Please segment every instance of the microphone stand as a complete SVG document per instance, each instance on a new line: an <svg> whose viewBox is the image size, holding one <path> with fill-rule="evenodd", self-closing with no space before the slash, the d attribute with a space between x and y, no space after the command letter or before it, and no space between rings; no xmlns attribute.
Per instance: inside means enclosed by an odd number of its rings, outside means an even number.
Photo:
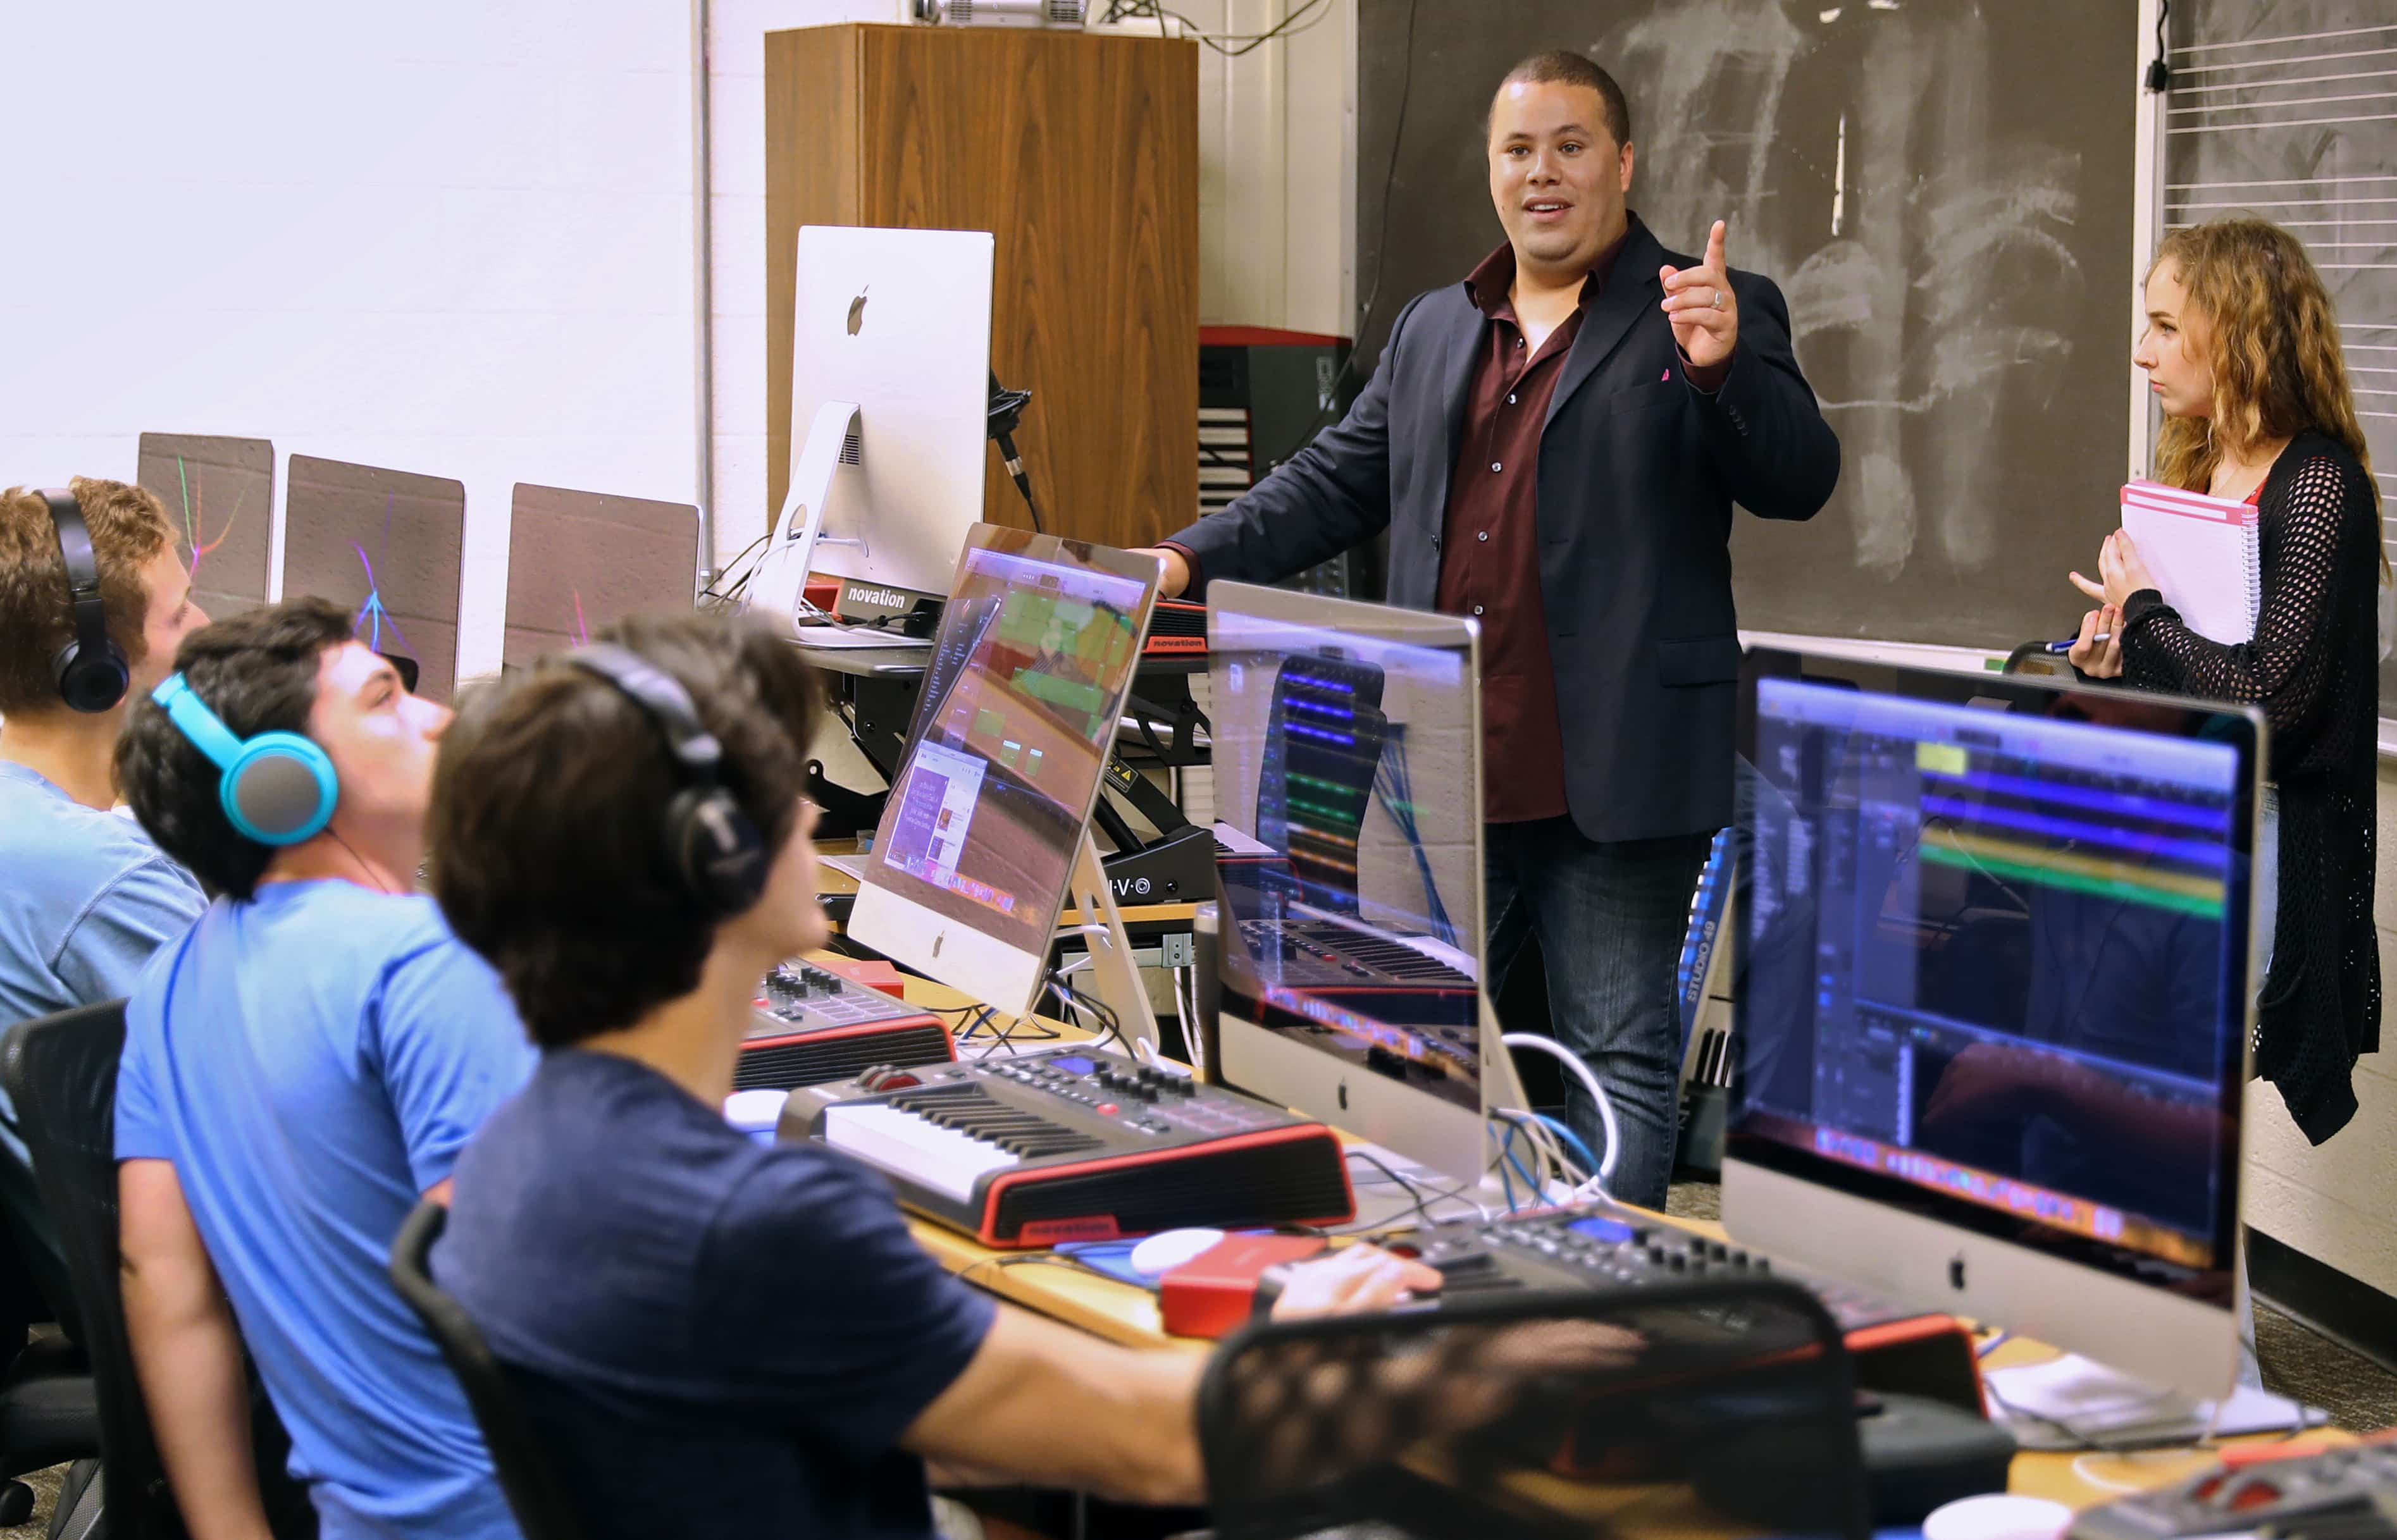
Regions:
<svg viewBox="0 0 2397 1540"><path fill-rule="evenodd" d="M1021 455L1013 441L1013 431L1020 423L1023 411L1033 396L1029 390L1010 390L1000 385L994 369L989 375L988 433L999 449L1004 466L1024 499L1035 532L1046 532Z"/></svg>

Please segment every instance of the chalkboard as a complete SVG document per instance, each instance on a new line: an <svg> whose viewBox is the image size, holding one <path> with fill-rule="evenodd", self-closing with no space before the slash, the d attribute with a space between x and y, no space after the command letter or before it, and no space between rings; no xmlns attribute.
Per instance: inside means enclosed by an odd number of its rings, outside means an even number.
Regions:
<svg viewBox="0 0 2397 1540"><path fill-rule="evenodd" d="M2397 490L2397 23L2387 0L2212 0L2201 7L2176 7L2170 20L2175 74L2164 113L2163 225L2174 227L2234 214L2251 214L2281 222L2307 244L2337 306L2343 350L2383 501ZM2383 661L2378 687L2382 716L2397 715L2397 662Z"/></svg>
<svg viewBox="0 0 2397 1540"><path fill-rule="evenodd" d="M2139 55L2133 0L1359 0L1359 294L1373 299L1359 342L1373 357L1407 297L1460 278L1504 237L1488 194L1482 124L1494 86L1520 57L1546 47L1581 49L1615 74L1629 99L1636 159L1630 204L1670 249L1700 250L1711 220L1727 219L1731 263L1775 278L1789 300L1798 357L1844 446L1842 482L1829 507L1805 526L1741 518L1733 548L1741 623L1748 628L1997 648L2071 632L2086 606L2064 574L2089 565L2114 519L2127 447L2136 97Z"/></svg>

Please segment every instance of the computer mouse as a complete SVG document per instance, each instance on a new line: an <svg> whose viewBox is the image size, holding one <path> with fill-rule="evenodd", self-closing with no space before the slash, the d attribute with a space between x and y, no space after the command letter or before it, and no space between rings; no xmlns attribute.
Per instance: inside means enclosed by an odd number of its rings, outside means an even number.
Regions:
<svg viewBox="0 0 2397 1540"><path fill-rule="evenodd" d="M2073 1520L2073 1511L2061 1503L2041 1498L2005 1493L1990 1493L1954 1500L1932 1511L1922 1521L1922 1530L1926 1540L2056 1540Z"/></svg>
<svg viewBox="0 0 2397 1540"><path fill-rule="evenodd" d="M1147 1275L1160 1275L1181 1265L1211 1249L1225 1239L1225 1231L1216 1228L1192 1227L1166 1230L1143 1239L1132 1248L1128 1260L1135 1270Z"/></svg>
<svg viewBox="0 0 2397 1540"><path fill-rule="evenodd" d="M770 1133L775 1131L789 1093L784 1090L757 1089L736 1091L727 1098L724 1106L724 1117L732 1127L749 1133Z"/></svg>

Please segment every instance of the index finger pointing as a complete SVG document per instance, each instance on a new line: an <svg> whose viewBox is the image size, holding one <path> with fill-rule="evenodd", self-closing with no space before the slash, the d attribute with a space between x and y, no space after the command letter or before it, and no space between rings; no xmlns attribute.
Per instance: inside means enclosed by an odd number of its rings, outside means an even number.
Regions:
<svg viewBox="0 0 2397 1540"><path fill-rule="evenodd" d="M1713 223L1708 237L1706 257L1706 265L1719 272L1725 271L1725 240L1726 221L1719 220Z"/></svg>

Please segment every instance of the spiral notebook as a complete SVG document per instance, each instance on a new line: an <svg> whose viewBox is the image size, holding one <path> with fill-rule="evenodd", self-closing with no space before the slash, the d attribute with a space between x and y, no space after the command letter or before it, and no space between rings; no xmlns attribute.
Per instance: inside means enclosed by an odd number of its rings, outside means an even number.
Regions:
<svg viewBox="0 0 2397 1540"><path fill-rule="evenodd" d="M2261 603L2261 569L2257 508L2248 503L2140 480L2126 484L2121 490L2122 528L2130 535L2163 597L2194 632L2224 645L2243 644L2253 639Z"/></svg>

